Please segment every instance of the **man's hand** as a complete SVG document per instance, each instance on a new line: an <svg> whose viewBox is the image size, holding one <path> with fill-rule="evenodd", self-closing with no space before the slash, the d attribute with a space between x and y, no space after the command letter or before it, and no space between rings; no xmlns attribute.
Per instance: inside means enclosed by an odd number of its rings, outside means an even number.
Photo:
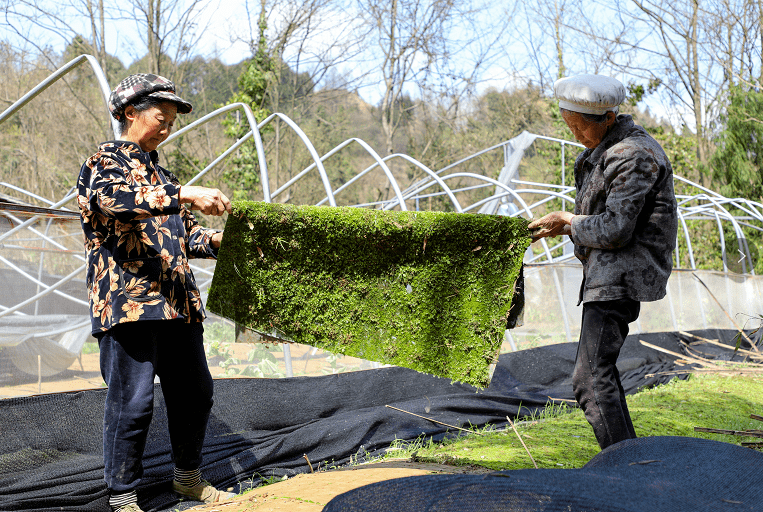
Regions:
<svg viewBox="0 0 763 512"><path fill-rule="evenodd" d="M542 238L563 235L571 235L571 223L574 213L563 211L556 211L548 214L539 219L534 220L528 225L528 229L531 231L532 241L535 242Z"/></svg>
<svg viewBox="0 0 763 512"><path fill-rule="evenodd" d="M186 204L190 203L190 209L195 210L199 210L204 214L219 216L226 212L231 213L231 205L229 199L218 189L195 186L181 186L179 192L179 202Z"/></svg>

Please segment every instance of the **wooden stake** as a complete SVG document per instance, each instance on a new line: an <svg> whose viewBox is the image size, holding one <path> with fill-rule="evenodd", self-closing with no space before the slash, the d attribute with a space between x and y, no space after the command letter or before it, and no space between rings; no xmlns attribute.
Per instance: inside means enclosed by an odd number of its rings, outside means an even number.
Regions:
<svg viewBox="0 0 763 512"><path fill-rule="evenodd" d="M717 362L714 360L703 357L701 352L696 349L692 347L692 345L680 339L679 342L686 350L689 355L707 363L714 364Z"/></svg>
<svg viewBox="0 0 763 512"><path fill-rule="evenodd" d="M484 434L479 432L451 425L429 418L413 413L391 406L385 404L385 407L405 413L436 423L452 428L479 435L484 437Z"/></svg>
<svg viewBox="0 0 763 512"><path fill-rule="evenodd" d="M522 445L526 451L532 462L535 468L535 469L539 469L533 458L529 450L521 437L509 416L506 416L506 417L515 433L519 439Z"/></svg>
<svg viewBox="0 0 763 512"><path fill-rule="evenodd" d="M691 333L683 331L680 331L677 333L685 336L692 337L703 342L712 343L716 343L719 341L717 340L713 340L707 339Z"/></svg>
<svg viewBox="0 0 763 512"><path fill-rule="evenodd" d="M739 375L763 373L763 367L754 368L746 367L726 367L720 366L701 368L694 368L678 371L671 371L659 372L651 374L646 374L646 377L663 376L672 376L684 375L694 373L710 373L722 375L724 374Z"/></svg>
<svg viewBox="0 0 763 512"><path fill-rule="evenodd" d="M309 467L311 473L314 473L314 471L310 461L307 455L305 454L303 454L304 459L306 460Z"/></svg>

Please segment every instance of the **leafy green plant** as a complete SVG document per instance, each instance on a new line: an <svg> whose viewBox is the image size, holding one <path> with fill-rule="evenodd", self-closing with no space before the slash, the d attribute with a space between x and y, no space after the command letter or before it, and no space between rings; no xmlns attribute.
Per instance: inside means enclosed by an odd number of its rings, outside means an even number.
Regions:
<svg viewBox="0 0 763 512"><path fill-rule="evenodd" d="M230 376L237 374L239 371L231 366L239 364L239 360L234 357L228 343L217 341L213 341L206 344L206 356L208 360L216 361L219 366L227 371L223 375Z"/></svg>
<svg viewBox="0 0 763 512"><path fill-rule="evenodd" d="M208 359L218 361L218 365L225 370L223 376L234 377L232 376L267 378L281 378L285 377L285 373L281 371L277 364L277 360L267 345L257 344L250 350L245 361L251 363L239 369L243 361L235 357L230 348L230 344L217 341L213 341L207 344L206 353Z"/></svg>
<svg viewBox="0 0 763 512"><path fill-rule="evenodd" d="M81 354L85 355L90 354L99 353L99 346L97 342L86 342L85 344L84 342L81 352Z"/></svg>
<svg viewBox="0 0 763 512"><path fill-rule="evenodd" d="M355 371L359 369L359 366L346 366L340 363L341 355L335 354L328 354L326 360L328 365L322 368L322 372L325 374L336 374L345 372L350 371Z"/></svg>
<svg viewBox="0 0 763 512"><path fill-rule="evenodd" d="M758 201L763 200L763 131L763 124L760 120L763 116L763 94L754 88L743 86L731 86L727 93L727 102L720 118L725 122L725 127L718 137L718 148L712 158L715 179L723 184L721 192L732 197L743 197Z"/></svg>

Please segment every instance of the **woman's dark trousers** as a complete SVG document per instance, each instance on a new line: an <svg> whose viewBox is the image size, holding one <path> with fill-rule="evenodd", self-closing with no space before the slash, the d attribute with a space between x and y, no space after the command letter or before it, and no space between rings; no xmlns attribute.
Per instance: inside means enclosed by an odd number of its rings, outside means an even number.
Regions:
<svg viewBox="0 0 763 512"><path fill-rule="evenodd" d="M186 323L175 320L150 320L131 322L117 325L99 337L101 373L108 387L104 419L104 447L105 481L112 493L129 492L137 487L143 474L142 458L153 413L155 375L159 377L166 406L173 461L179 469L197 469L201 464L201 452L212 403L213 383L206 361L203 345L203 327L201 323Z"/></svg>
<svg viewBox="0 0 763 512"><path fill-rule="evenodd" d="M580 338L573 376L573 389L575 397L593 430L601 449L623 440L637 437L626 404L625 396L616 365L620 350L628 333L628 324L636 320L640 311L640 303L629 298L609 301L584 302Z"/></svg>

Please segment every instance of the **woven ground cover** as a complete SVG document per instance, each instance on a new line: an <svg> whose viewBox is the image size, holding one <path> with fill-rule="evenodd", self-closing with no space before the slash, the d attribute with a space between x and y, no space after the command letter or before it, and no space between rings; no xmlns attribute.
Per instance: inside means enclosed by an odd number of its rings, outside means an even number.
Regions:
<svg viewBox="0 0 763 512"><path fill-rule="evenodd" d="M530 243L526 220L488 215L435 212L395 212L343 207L303 206L236 201L228 218L207 303L208 309L260 333L313 346L336 353L399 366L483 388L488 385L505 330L525 250Z"/></svg>

